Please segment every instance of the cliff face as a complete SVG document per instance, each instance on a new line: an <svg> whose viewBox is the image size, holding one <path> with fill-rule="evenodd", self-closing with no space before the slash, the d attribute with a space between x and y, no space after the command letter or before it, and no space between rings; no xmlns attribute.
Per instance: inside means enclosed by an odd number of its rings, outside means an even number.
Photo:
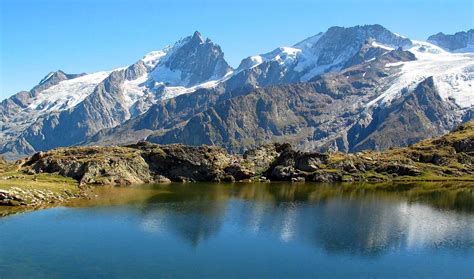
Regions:
<svg viewBox="0 0 474 279"><path fill-rule="evenodd" d="M53 173L73 178L83 184L127 184L178 181L182 182L199 181L272 180L333 182L340 181L356 181L456 179L474 179L474 122L470 122L459 127L453 132L442 137L426 140L406 148L390 149L382 152L372 151L365 151L352 154L334 153L303 152L294 150L290 144L268 144L248 151L242 156L230 154L223 148L212 146L159 145L143 142L127 146L62 148L46 152L40 152L21 162L21 169L30 173Z"/></svg>

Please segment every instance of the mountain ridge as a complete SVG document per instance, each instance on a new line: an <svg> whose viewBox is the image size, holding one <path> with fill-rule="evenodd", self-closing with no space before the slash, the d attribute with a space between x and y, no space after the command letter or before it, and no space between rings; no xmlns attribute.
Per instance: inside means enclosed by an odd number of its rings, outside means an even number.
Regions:
<svg viewBox="0 0 474 279"><path fill-rule="evenodd" d="M61 146L81 144L121 143L144 138L184 127L196 115L226 101L265 87L310 82L321 75L344 72L352 67L366 64L398 49L415 53L416 62L395 61L386 65L400 69L398 74L391 74L395 79L386 91L379 91L367 106L382 107L416 89L418 84L430 78L425 73L433 73L432 89L442 98L441 102L456 112L451 117L465 121L471 119L473 101L468 89L472 84L472 57L467 54L451 54L431 44L414 41L389 31L382 26L377 24L349 27L332 27L289 47L282 47L265 54L244 58L237 69L232 69L227 63L220 47L197 32L162 50L149 53L132 65L111 71L92 74L68 75L61 71L50 73L31 92L21 92L3 101L0 106L0 121L1 131L0 152L12 157ZM453 120L446 127L439 122L430 124L438 127L433 135L445 132L454 125L459 124L460 120ZM359 80L352 84L354 90L363 90L364 81L359 70L355 75ZM349 151L353 143L336 144L337 149ZM415 76L413 69L429 69ZM55 96L54 101L48 103L45 96ZM150 115L156 112L161 114L162 120ZM322 137L326 132L321 131L315 138ZM343 136L339 141L348 141L347 136ZM328 142L318 147L329 148ZM389 79L381 76L376 78L388 81ZM462 65L459 71L454 63ZM442 71L433 71L443 65ZM349 134L367 133L353 131ZM308 148L316 147L311 143ZM195 140L195 144L204 143ZM349 129L340 127L341 131Z"/></svg>

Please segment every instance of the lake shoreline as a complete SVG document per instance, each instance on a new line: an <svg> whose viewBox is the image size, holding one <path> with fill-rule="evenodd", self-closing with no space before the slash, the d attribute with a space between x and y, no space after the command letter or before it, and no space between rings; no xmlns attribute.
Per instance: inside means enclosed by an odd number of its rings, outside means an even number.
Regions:
<svg viewBox="0 0 474 279"><path fill-rule="evenodd" d="M76 186L78 189L75 193L63 188L64 194L47 190L43 187L41 191L30 187L22 189L18 187L13 187L8 191L1 189L1 182L0 185L0 217L57 207L66 206L72 203L79 203L93 200L98 198L97 191L113 188L131 189L148 185L159 187L199 187L203 182L184 183L171 182L171 183L120 185L86 185ZM268 186L275 187L291 185L295 187L310 187L315 185L323 187L329 187L335 191L343 189L346 191L364 192L369 191L377 191L391 193L398 192L402 194L415 193L418 195L437 195L441 193L453 193L462 192L474 194L474 185L470 180L421 181L419 180L408 181L365 182L330 182L326 183L308 182L266 181L236 182L209 182L206 184L214 184L218 187L239 186L243 186L255 184L259 187L264 187Z"/></svg>
<svg viewBox="0 0 474 279"><path fill-rule="evenodd" d="M362 263L366 264L366 270L355 275L374 274L389 278L398 267L399 276L405 278L414 273L412 263L416 260L417 273L432 277L436 275L471 274L472 221L474 221L473 190L468 183L403 183L362 184L346 183L298 183L284 182L258 183L225 183L197 182L135 185L124 187L111 186L91 187L90 199L72 199L57 207L0 218L0 226L2 247L5 252L1 265L7 274L22 278L31 275L48 278L52 272L61 277L83 274L94 274L100 277L172 277L223 277L235 275L243 269L242 277L276 277L284 273L291 277L304 277L309 274L324 274L328 277L342 267L352 263L350 272L359 271ZM184 257L187 265L199 267L188 274L181 273ZM371 260L381 264L386 273L375 273ZM283 269L274 272L266 267L274 263ZM243 263L236 268L235 262L244 258ZM450 254L457 264L445 259ZM74 254L77 261L65 261ZM327 265L322 265L320 261L327 261ZM431 265L438 269L433 273ZM227 264L227 270L220 269Z"/></svg>
<svg viewBox="0 0 474 279"><path fill-rule="evenodd" d="M30 157L13 163L0 161L0 205L13 206L39 206L51 203L59 203L74 198L88 198L87 189L108 185L126 185L183 182L266 182L283 181L300 183L305 182L332 183L381 183L385 182L398 183L423 182L466 182L474 189L474 122L467 122L448 134L438 138L424 140L408 147L394 148L383 151L363 151L355 153L330 152L326 153L298 151L287 143L274 143L262 145L246 152L242 155L228 153L225 149L215 146L188 146L179 144L159 145L145 142L124 146L112 146L68 147L37 153Z"/></svg>

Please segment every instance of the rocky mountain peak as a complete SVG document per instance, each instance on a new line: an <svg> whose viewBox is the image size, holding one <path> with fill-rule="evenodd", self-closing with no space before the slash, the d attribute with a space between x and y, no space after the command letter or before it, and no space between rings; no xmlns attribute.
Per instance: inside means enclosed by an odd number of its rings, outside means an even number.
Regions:
<svg viewBox="0 0 474 279"><path fill-rule="evenodd" d="M337 53L343 51L349 51L354 49L352 48L358 48L367 41L372 40L385 45L396 48L397 47L408 47L412 45L412 43L409 39L393 33L379 24L373 25L368 25L349 27L330 27L319 40L314 48L320 52L325 52L325 55Z"/></svg>
<svg viewBox="0 0 474 279"><path fill-rule="evenodd" d="M219 45L214 43L209 39L205 39L197 30L193 35L185 38L176 43L168 52L159 65L155 68L151 74L153 78L157 82L161 82L171 86L181 86L190 87L204 82L209 80L220 79L232 70L224 58L224 54Z"/></svg>
<svg viewBox="0 0 474 279"><path fill-rule="evenodd" d="M66 79L66 75L63 71L59 70L51 72L50 72L38 83L41 84L42 84L48 81L49 80L54 79L54 78L63 80Z"/></svg>
<svg viewBox="0 0 474 279"><path fill-rule="evenodd" d="M200 43L204 43L205 41L203 37L199 31L195 31L191 38L191 41Z"/></svg>
<svg viewBox="0 0 474 279"><path fill-rule="evenodd" d="M47 83L56 83L64 80L71 79L85 75L85 73L77 74L68 74L61 70L57 70L49 73L40 81L38 85L41 85Z"/></svg>
<svg viewBox="0 0 474 279"><path fill-rule="evenodd" d="M431 36L427 39L429 43L430 42L444 49L449 51L472 52L474 51L474 28L467 31L458 32L454 34L445 34L441 32Z"/></svg>

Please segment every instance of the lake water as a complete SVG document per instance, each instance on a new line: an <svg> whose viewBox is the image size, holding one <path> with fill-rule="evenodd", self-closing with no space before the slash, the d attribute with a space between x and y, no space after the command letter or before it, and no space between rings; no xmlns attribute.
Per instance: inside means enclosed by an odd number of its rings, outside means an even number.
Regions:
<svg viewBox="0 0 474 279"><path fill-rule="evenodd" d="M369 186L274 183L236 184L184 184L146 185L123 188L103 188L96 191L97 198L87 201L76 201L67 206L42 210L0 218L0 278L190 278L356 278L474 278L474 198L472 185L460 189L456 184L452 190L428 190L432 185L394 185L377 190Z"/></svg>

